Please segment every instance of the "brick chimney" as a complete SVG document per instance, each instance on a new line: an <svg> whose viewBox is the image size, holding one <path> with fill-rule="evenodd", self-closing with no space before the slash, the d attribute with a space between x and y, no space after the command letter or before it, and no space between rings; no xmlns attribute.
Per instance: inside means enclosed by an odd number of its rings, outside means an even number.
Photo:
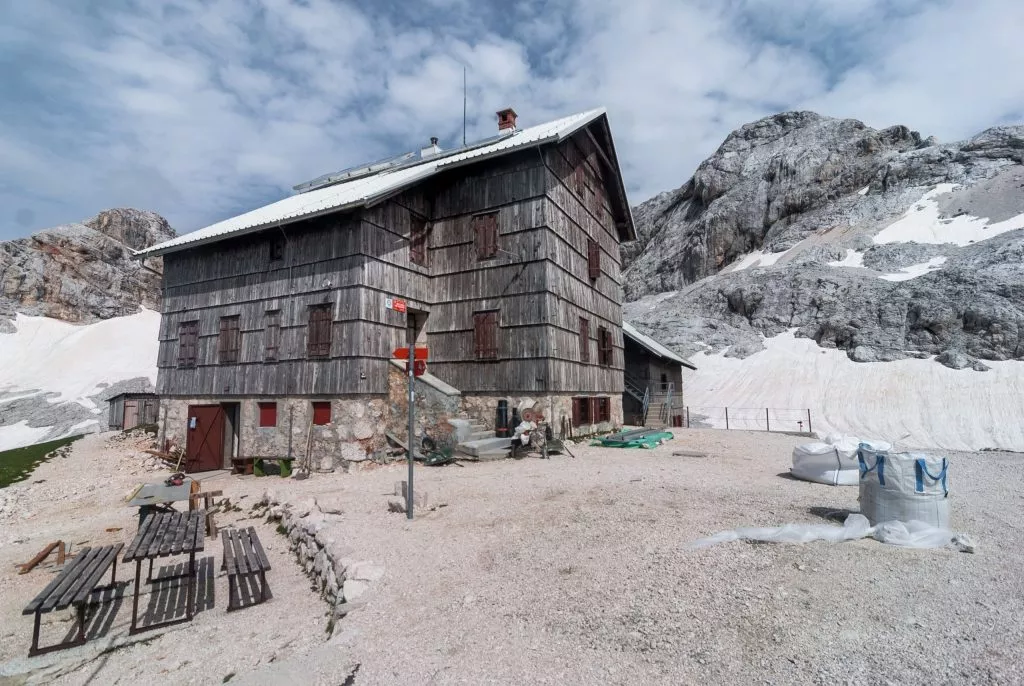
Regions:
<svg viewBox="0 0 1024 686"><path fill-rule="evenodd" d="M509 107L497 112L498 120L498 128L499 132L507 130L512 131L516 130L516 125L517 113L510 107Z"/></svg>

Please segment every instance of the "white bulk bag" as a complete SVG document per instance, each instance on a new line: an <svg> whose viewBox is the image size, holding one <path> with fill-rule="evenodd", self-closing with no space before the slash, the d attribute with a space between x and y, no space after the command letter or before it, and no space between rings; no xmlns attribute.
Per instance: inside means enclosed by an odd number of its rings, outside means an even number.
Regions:
<svg viewBox="0 0 1024 686"><path fill-rule="evenodd" d="M795 447L792 454L792 463L791 474L797 478L814 482L832 485L857 485L859 477L859 470L856 456L858 445L843 441L833 445L825 443L809 443Z"/></svg>
<svg viewBox="0 0 1024 686"><path fill-rule="evenodd" d="M947 459L920 453L891 453L874 449L863 443L858 450L858 462L860 473L860 485L859 498L861 511L873 525L883 522L922 522L940 529L949 529L948 466Z"/></svg>

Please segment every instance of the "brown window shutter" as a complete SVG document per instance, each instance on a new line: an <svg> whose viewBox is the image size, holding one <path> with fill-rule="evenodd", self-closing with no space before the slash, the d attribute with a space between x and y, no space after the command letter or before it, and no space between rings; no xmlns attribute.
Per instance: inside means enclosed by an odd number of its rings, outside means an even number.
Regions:
<svg viewBox="0 0 1024 686"><path fill-rule="evenodd" d="M598 242L592 239L588 239L588 277L593 281L599 278L601 272L600 263L600 258L601 254Z"/></svg>
<svg viewBox="0 0 1024 686"><path fill-rule="evenodd" d="M580 317L579 322L580 361L586 363L590 361L589 352L589 322L586 318Z"/></svg>
<svg viewBox="0 0 1024 686"><path fill-rule="evenodd" d="M189 322L182 322L179 326L179 343L178 366L182 368L191 368L196 366L198 338L198 322L193 321Z"/></svg>
<svg viewBox="0 0 1024 686"><path fill-rule="evenodd" d="M331 341L331 305L317 305L310 307L307 337L308 338L307 353L309 357L329 357Z"/></svg>
<svg viewBox="0 0 1024 686"><path fill-rule="evenodd" d="M474 234L474 241L478 260L490 259L497 255L498 234L497 211L486 214L474 216L471 221Z"/></svg>
<svg viewBox="0 0 1024 686"><path fill-rule="evenodd" d="M498 334L498 311L474 312L474 355L476 359L497 359L499 347Z"/></svg>

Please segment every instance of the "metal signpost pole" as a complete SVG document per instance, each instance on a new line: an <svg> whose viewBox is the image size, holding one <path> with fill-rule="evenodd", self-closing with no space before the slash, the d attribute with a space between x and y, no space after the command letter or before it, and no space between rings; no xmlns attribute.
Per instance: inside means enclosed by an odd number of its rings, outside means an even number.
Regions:
<svg viewBox="0 0 1024 686"><path fill-rule="evenodd" d="M415 358L414 342L410 342L407 363L407 369L409 386L408 393L409 421L408 452L408 477L406 505L407 519L413 519L413 490L414 468L414 441L415 437L414 424L414 402L415 398L414 387L415 378L414 374Z"/></svg>

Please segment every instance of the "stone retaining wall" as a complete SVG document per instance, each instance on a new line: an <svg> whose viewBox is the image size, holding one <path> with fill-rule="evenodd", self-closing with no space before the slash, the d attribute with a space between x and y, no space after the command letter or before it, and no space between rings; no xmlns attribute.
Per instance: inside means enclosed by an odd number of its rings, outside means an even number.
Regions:
<svg viewBox="0 0 1024 686"><path fill-rule="evenodd" d="M267 521L278 523L278 531L287 537L291 549L296 555L298 561L328 604L335 619L342 617L366 602L366 594L372 583L378 581L384 574L384 566L356 558L353 550L341 541L335 524L341 521L340 507L328 502L318 503L316 498L309 498L296 505L280 500L274 491L268 489L256 506L266 509Z"/></svg>

